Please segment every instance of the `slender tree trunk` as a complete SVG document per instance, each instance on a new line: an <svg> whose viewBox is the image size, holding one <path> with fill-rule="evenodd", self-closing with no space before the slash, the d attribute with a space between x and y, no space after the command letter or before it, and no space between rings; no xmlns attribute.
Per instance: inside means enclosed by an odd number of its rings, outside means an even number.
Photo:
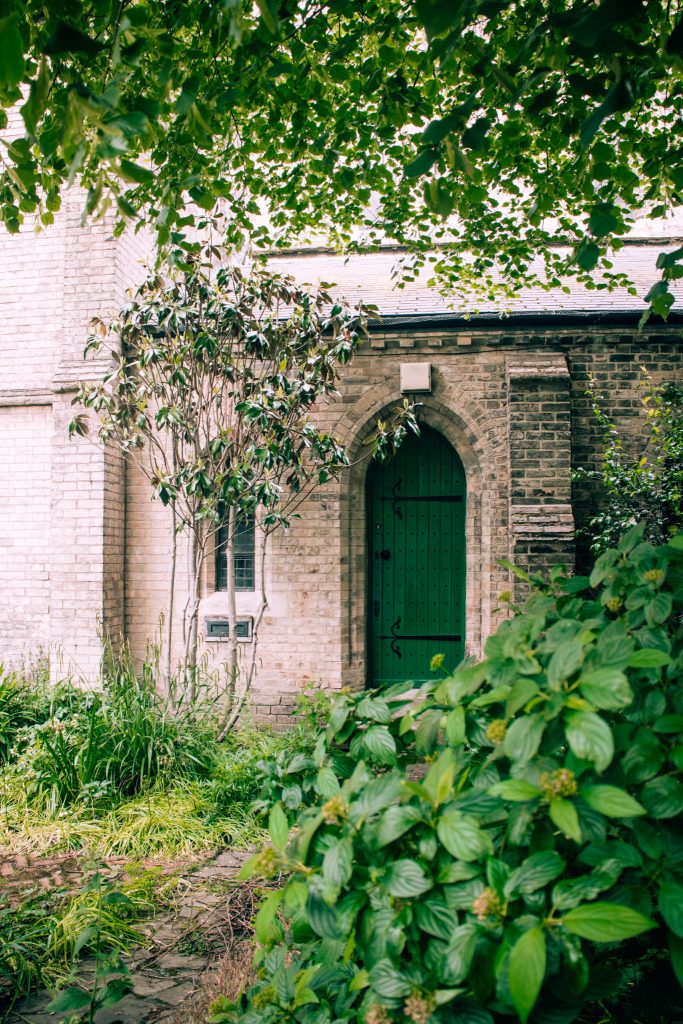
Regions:
<svg viewBox="0 0 683 1024"><path fill-rule="evenodd" d="M170 561L169 583L166 626L165 631L165 645L163 679L172 707L175 707L176 702L175 683L172 677L172 655L175 584L177 564L177 545L176 512L175 502L171 502L172 519L169 557Z"/></svg>
<svg viewBox="0 0 683 1024"><path fill-rule="evenodd" d="M267 544L270 534L264 531L260 555L260 604L254 619L252 634L251 656L244 686L237 703L227 707L225 718L218 735L218 740L223 741L238 720L251 689L256 672L259 629L268 604L265 571Z"/></svg>
<svg viewBox="0 0 683 1024"><path fill-rule="evenodd" d="M198 614L200 599L200 590L201 572L203 564L203 539L200 535L200 528L196 526L190 530L189 587L189 598L186 610L184 669L186 684L191 699L195 700L197 693L197 679Z"/></svg>
<svg viewBox="0 0 683 1024"><path fill-rule="evenodd" d="M236 509L231 504L228 508L226 552L227 569L226 576L226 584L228 608L228 619L229 639L227 664L228 680L227 684L228 708L232 708L236 699L238 672L239 671L238 660L237 617L235 578L235 551Z"/></svg>

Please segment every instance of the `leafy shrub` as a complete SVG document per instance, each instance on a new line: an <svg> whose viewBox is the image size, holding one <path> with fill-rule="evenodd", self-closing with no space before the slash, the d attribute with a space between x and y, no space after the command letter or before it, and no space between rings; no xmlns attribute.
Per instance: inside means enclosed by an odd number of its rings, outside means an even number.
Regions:
<svg viewBox="0 0 683 1024"><path fill-rule="evenodd" d="M642 540L642 525L599 558L589 578L567 578L558 568L547 586L487 641L483 663L464 664L442 681L424 686L405 714L394 714L404 700L397 689L341 699L333 710L325 742L345 745L357 764L335 794L304 812L290 844L286 815L278 803L270 811L271 846L252 859L249 870L266 875L287 871L287 884L266 899L255 922L261 948L258 981L237 1005L218 1000L211 1020L259 1024L283 1019L307 1024L404 1021L488 1024L514 1020L536 1023L670 1021L680 1012L683 977L683 843L680 836L683 705L683 535L658 548Z"/></svg>
<svg viewBox="0 0 683 1024"><path fill-rule="evenodd" d="M677 529L683 527L683 390L671 383L658 386L644 370L640 385L645 419L639 438L624 438L601 407L599 398L591 391L594 419L603 433L604 451L600 470L578 469L576 479L597 482L604 494L604 508L589 521L588 531L592 539L591 550L597 554L616 544L624 531L636 522L644 522L646 539L656 544L662 543Z"/></svg>
<svg viewBox="0 0 683 1024"><path fill-rule="evenodd" d="M102 691L85 693L64 683L57 689L49 706L49 717L19 735L24 747L19 763L28 781L31 794L58 807L80 801L94 804L109 803L137 794L154 784L167 784L175 779L207 777L214 765L216 744L209 726L204 724L195 707L171 710L146 677L140 678L124 663L104 680Z"/></svg>

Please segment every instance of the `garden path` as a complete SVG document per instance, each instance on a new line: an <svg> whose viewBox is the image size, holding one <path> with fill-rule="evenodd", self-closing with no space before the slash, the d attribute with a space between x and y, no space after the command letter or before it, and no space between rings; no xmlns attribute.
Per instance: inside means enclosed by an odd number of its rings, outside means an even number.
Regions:
<svg viewBox="0 0 683 1024"><path fill-rule="evenodd" d="M183 882L172 911L159 914L150 922L145 922L138 928L147 936L147 944L124 958L131 971L133 990L113 1007L99 1011L95 1019L97 1024L150 1024L179 1018L179 1007L194 995L201 983L204 987L210 980L210 972L249 932L249 923L255 910L255 896L249 884L236 883L236 875L247 856L246 852L225 850L182 877ZM48 1013L46 1008L52 997L48 991L38 991L14 1009L8 1024L59 1024L68 1015ZM68 855L44 862L41 885L45 888L77 882L80 876L77 858ZM3 885L18 887L22 878L38 865L16 857L10 871L4 866ZM87 985L94 976L94 961L83 960L78 971L78 979ZM109 862L114 870L121 862L121 858L115 863Z"/></svg>

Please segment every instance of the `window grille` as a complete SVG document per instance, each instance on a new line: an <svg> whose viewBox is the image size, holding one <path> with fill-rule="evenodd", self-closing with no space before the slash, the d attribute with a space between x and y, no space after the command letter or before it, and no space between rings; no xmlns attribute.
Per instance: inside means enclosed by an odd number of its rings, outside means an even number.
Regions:
<svg viewBox="0 0 683 1024"><path fill-rule="evenodd" d="M255 589L255 523L254 514L250 513L237 521L235 532L234 555L235 589L239 591L250 591ZM218 529L216 541L216 590L227 590L227 526L223 525Z"/></svg>

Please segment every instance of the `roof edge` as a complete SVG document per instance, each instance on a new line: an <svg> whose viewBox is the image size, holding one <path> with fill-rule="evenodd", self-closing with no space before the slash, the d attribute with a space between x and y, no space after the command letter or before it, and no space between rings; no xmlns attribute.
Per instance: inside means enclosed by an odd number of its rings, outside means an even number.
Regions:
<svg viewBox="0 0 683 1024"><path fill-rule="evenodd" d="M531 311L506 314L488 312L466 315L459 313L410 314L402 313L383 313L378 320L372 319L368 325L370 332L409 327L418 330L460 327L472 329L497 327L501 329L521 327L570 327L574 326L627 327L638 327L643 313L642 308L630 310L594 310L563 312L550 311L544 312ZM646 328L659 327L671 327L683 324L683 311L671 311L666 322L659 316L652 315L647 322Z"/></svg>

